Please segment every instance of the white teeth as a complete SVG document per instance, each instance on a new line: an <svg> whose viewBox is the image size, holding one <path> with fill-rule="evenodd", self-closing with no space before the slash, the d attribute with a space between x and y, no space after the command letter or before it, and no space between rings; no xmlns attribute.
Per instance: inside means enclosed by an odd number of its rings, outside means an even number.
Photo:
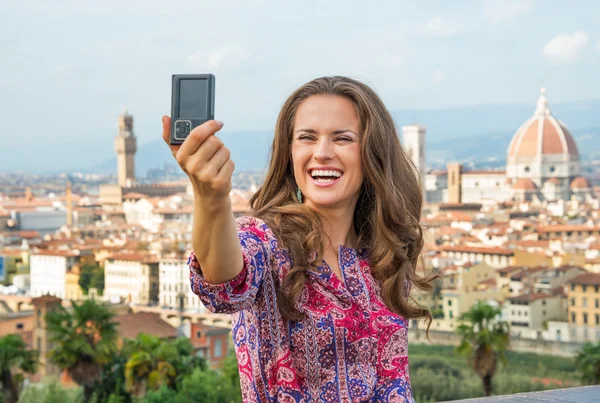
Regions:
<svg viewBox="0 0 600 403"><path fill-rule="evenodd" d="M314 177L317 176L323 177L326 176L338 178L343 174L341 172L332 170L313 170L310 175Z"/></svg>

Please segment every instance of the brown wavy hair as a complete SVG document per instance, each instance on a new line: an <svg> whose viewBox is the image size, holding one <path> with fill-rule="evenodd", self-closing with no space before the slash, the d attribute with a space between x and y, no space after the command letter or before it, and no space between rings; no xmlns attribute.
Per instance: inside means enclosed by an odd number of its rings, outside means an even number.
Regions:
<svg viewBox="0 0 600 403"><path fill-rule="evenodd" d="M432 320L430 310L409 304L408 289L414 287L431 292L433 282L439 275L418 276L415 269L423 248L423 233L419 223L423 201L421 185L416 168L400 144L394 120L376 93L365 84L347 77L336 76L318 78L305 84L291 94L282 107L277 120L268 171L264 183L249 201L254 215L264 220L274 232L279 241L291 254L293 266L278 287L277 302L283 317L298 321L303 315L297 310L296 302L304 286L308 270L322 262L324 234L321 214L298 202L296 197L297 185L294 177L291 154L295 114L300 104L309 97L316 95L331 95L345 97L354 104L361 124L360 138L364 177L353 219L358 238L358 244L368 249L372 274L381 287L382 297L388 308L407 319L424 317L428 319L428 330ZM318 259L309 261L309 251L315 251Z"/></svg>

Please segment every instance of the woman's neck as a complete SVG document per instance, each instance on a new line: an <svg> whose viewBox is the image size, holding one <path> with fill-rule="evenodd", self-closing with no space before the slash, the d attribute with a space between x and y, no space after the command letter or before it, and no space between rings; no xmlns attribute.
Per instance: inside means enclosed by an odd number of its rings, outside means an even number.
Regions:
<svg viewBox="0 0 600 403"><path fill-rule="evenodd" d="M357 242L358 238L354 227L353 218L353 211L331 210L322 211L318 210L324 218L322 222L324 233L327 237L324 237L324 249L330 248L337 252L339 245L352 248L357 248Z"/></svg>

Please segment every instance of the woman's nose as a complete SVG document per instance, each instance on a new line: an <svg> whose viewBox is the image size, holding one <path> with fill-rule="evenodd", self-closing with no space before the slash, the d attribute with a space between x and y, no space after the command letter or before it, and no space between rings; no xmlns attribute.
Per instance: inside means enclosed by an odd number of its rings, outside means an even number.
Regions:
<svg viewBox="0 0 600 403"><path fill-rule="evenodd" d="M314 158L318 160L327 159L331 159L335 156L334 145L329 139L322 139L317 142L316 147L314 154Z"/></svg>

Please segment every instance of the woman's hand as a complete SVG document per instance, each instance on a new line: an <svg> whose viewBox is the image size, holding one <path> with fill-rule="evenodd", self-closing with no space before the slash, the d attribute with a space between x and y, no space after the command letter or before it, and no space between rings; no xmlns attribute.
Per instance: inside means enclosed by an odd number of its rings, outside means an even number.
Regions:
<svg viewBox="0 0 600 403"><path fill-rule="evenodd" d="M224 126L222 122L211 120L193 129L181 145L170 145L170 128L171 118L164 115L162 119L163 129L162 138L170 148L173 155L181 168L189 177L197 196L206 199L222 199L228 197L231 190L231 180L234 169L234 163L230 158L230 151L225 147L223 142L214 135L218 131Z"/></svg>

